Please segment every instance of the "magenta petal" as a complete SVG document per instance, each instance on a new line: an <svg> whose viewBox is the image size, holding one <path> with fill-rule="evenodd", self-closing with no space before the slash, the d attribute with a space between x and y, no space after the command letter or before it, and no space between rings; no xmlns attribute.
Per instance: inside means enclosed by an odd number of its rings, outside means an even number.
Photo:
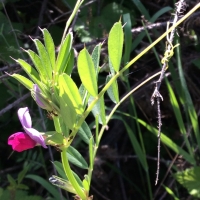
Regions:
<svg viewBox="0 0 200 200"><path fill-rule="evenodd" d="M46 143L45 145L45 141L41 133L39 133L36 129L32 128L29 128L23 127L26 133L36 142L41 145L45 148L47 148Z"/></svg>
<svg viewBox="0 0 200 200"><path fill-rule="evenodd" d="M22 132L18 132L16 133L11 135L8 139L8 144L11 145L13 150L18 152L22 152L22 151L30 149L35 147L36 143L35 141L30 138L28 134Z"/></svg>
<svg viewBox="0 0 200 200"><path fill-rule="evenodd" d="M30 116L28 107L24 107L26 108L20 108L18 111L18 116L21 123L23 127L30 128L32 127L32 123L31 116Z"/></svg>

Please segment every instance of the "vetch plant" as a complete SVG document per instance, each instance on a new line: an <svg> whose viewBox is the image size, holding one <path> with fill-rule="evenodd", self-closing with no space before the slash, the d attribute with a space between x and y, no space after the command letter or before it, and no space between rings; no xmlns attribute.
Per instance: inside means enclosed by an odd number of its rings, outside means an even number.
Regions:
<svg viewBox="0 0 200 200"><path fill-rule="evenodd" d="M76 199L88 200L94 198L89 194L95 157L102 136L106 126L120 104L136 90L148 81L161 73L159 72L151 77L128 93L123 99L119 99L117 79L136 61L162 39L200 6L199 4L180 20L172 26L161 36L127 64L120 70L124 37L123 29L121 21L114 24L109 34L108 41L109 66L110 72L107 78L107 82L102 90L98 92L98 74L100 69L99 65L102 43L96 45L91 55L86 48L82 49L77 58L77 65L81 83L79 87L71 77L74 64L74 51L72 47L73 39L73 35L71 32L67 33L68 28L79 8L84 0L78 0L72 14L66 24L58 55L56 57L54 41L47 29L41 29L43 36L44 44L37 39L33 40L37 49L38 54L30 50L26 51L35 67L34 68L24 60L20 59L16 60L29 77L29 78L16 74L10 75L17 80L27 88L31 93L38 106L46 110L50 114L55 126L55 130L41 133L32 128L32 123L28 108L21 108L18 113L20 121L25 131L23 140L31 143L28 147L20 148L20 142L22 142L22 134L12 135L9 139L9 144L14 144L15 138L18 139L16 143L17 148L13 146L14 150L22 151L33 147L37 144L41 144L45 149L47 145L55 146L61 153L61 159L62 163L57 162L54 166L61 167L60 177L54 176L50 177L49 181L53 184L61 188L74 194ZM87 163L80 153L71 145L76 135L77 133L88 146L89 152L89 163ZM108 92L108 96L116 105L108 116L106 117L104 97L105 92ZM96 131L94 137L89 127L85 120L91 111L95 118ZM79 177L71 168L69 162L70 162L87 171L84 177ZM102 125L100 131L98 124ZM29 136L31 140L26 139Z"/></svg>

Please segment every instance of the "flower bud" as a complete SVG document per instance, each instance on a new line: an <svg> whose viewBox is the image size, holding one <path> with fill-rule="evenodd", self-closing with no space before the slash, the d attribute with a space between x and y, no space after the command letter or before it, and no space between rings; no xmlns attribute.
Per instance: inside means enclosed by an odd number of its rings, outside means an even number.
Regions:
<svg viewBox="0 0 200 200"><path fill-rule="evenodd" d="M42 108L43 109L47 109L45 110L51 111L53 110L46 98L42 95L41 91L37 84L34 84L33 87L33 89L31 93L38 106Z"/></svg>

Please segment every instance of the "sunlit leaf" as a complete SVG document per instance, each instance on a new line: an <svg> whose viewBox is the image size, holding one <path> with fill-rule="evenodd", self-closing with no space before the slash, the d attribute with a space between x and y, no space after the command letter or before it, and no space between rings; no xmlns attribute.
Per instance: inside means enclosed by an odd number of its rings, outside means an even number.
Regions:
<svg viewBox="0 0 200 200"><path fill-rule="evenodd" d="M92 53L92 61L93 61L96 74L97 75L98 74L99 66L100 56L101 48L102 44L97 44L99 45L96 45Z"/></svg>
<svg viewBox="0 0 200 200"><path fill-rule="evenodd" d="M117 73L119 71L122 55L123 44L124 36L121 22L116 22L118 23L115 23L111 30L109 34L108 41L108 49L109 57L112 63L113 67Z"/></svg>
<svg viewBox="0 0 200 200"><path fill-rule="evenodd" d="M34 39L36 40L33 40L35 44L41 60L42 65L45 70L46 76L48 80L51 80L52 78L52 71L53 73L52 69L50 59L45 47L44 46L38 39Z"/></svg>
<svg viewBox="0 0 200 200"><path fill-rule="evenodd" d="M32 50L28 50L25 52L27 52L33 63L38 72L41 79L41 82L42 80L45 84L47 81L48 75L47 77L46 71L42 64L40 57L34 52Z"/></svg>
<svg viewBox="0 0 200 200"><path fill-rule="evenodd" d="M88 92L93 96L97 96L97 80L95 71L94 64L91 57L86 48L85 48L79 53L77 62L79 75L82 82L82 83Z"/></svg>
<svg viewBox="0 0 200 200"><path fill-rule="evenodd" d="M82 183L83 183L83 186L86 191L89 191L89 184L87 180L85 178Z"/></svg>
<svg viewBox="0 0 200 200"><path fill-rule="evenodd" d="M21 59L19 59L15 61L20 64L20 65L31 79L32 79L32 81L38 85L40 85L40 78L38 72L30 65L25 61Z"/></svg>
<svg viewBox="0 0 200 200"><path fill-rule="evenodd" d="M76 119L77 114L75 108L72 106L74 105L70 106L67 104L67 100L68 102L69 100L68 96L62 87L60 89L60 113L62 117L64 122L67 126L68 128L72 130L74 126Z"/></svg>
<svg viewBox="0 0 200 200"><path fill-rule="evenodd" d="M200 198L200 167L194 167L181 171L175 174L175 176L176 180L188 190L189 194L195 197Z"/></svg>
<svg viewBox="0 0 200 200"><path fill-rule="evenodd" d="M58 54L56 62L56 67L55 71L59 73L57 74L60 74L65 71L69 69L67 69L68 59L71 51L72 45L73 36L72 33L69 33L66 37L63 43L61 44L59 53Z"/></svg>
<svg viewBox="0 0 200 200"><path fill-rule="evenodd" d="M63 74L59 76L59 87L64 89L62 94L60 94L61 96L65 94L65 102L71 109L75 109L76 113L78 114L82 114L84 110L83 109L81 95L80 97L79 91L76 85L69 75L65 74Z"/></svg>
<svg viewBox="0 0 200 200"><path fill-rule="evenodd" d="M108 89L107 91L108 95L110 98L114 103L118 103L119 102L119 98L118 85L117 80L115 80ZM106 83L110 81L109 80L113 77L112 76L111 74L107 76Z"/></svg>
<svg viewBox="0 0 200 200"><path fill-rule="evenodd" d="M64 71L66 74L71 75L73 67L74 67L74 49L71 49L67 62L66 69L65 67Z"/></svg>
<svg viewBox="0 0 200 200"><path fill-rule="evenodd" d="M52 38L50 33L49 33L47 29L43 28L45 29L42 29L44 40L45 45L47 52L48 53L51 64L52 69L55 69L55 47L54 42Z"/></svg>
<svg viewBox="0 0 200 200"><path fill-rule="evenodd" d="M124 52L123 59L125 65L128 61L129 63L131 51L132 39L132 34L131 30L132 26L130 13L125 13L127 14L123 14L123 22L125 23L124 28L125 39ZM125 72L125 74L127 70L128 71L127 69Z"/></svg>
<svg viewBox="0 0 200 200"><path fill-rule="evenodd" d="M92 112L95 117L98 116L99 120L99 123L104 125L106 124L106 120L105 107L104 96L102 96L97 102L94 106L92 110ZM95 98L90 96L88 103L90 105L91 103L94 99Z"/></svg>
<svg viewBox="0 0 200 200"><path fill-rule="evenodd" d="M79 88L79 92L81 96L83 104L83 108L85 109L87 105L88 100L90 96L90 95L86 89L85 88L83 84L81 84Z"/></svg>
<svg viewBox="0 0 200 200"><path fill-rule="evenodd" d="M174 188L170 188L164 185L163 186L168 194L172 196L174 200L179 200L178 196L177 198L173 191L172 189Z"/></svg>
<svg viewBox="0 0 200 200"><path fill-rule="evenodd" d="M29 90L30 90L34 87L33 86L34 83L25 77L21 75L17 74L12 74L11 76L17 80Z"/></svg>

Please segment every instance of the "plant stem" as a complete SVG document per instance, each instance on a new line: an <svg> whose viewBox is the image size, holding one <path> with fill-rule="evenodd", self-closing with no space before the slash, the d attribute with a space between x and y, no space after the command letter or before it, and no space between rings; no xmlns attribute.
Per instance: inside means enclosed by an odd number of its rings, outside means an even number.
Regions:
<svg viewBox="0 0 200 200"><path fill-rule="evenodd" d="M77 193L80 197L83 200L87 200L87 198L85 194L76 180L73 174L68 161L67 154L66 150L63 150L61 153L62 162L64 169L65 173L67 176L67 177Z"/></svg>
<svg viewBox="0 0 200 200"><path fill-rule="evenodd" d="M72 14L71 14L69 19L67 20L64 32L62 37L61 44L62 44L64 40L68 29L71 23L74 18L74 17L78 11L78 10L83 2L85 1L83 0L77 0L77 2L73 10Z"/></svg>

